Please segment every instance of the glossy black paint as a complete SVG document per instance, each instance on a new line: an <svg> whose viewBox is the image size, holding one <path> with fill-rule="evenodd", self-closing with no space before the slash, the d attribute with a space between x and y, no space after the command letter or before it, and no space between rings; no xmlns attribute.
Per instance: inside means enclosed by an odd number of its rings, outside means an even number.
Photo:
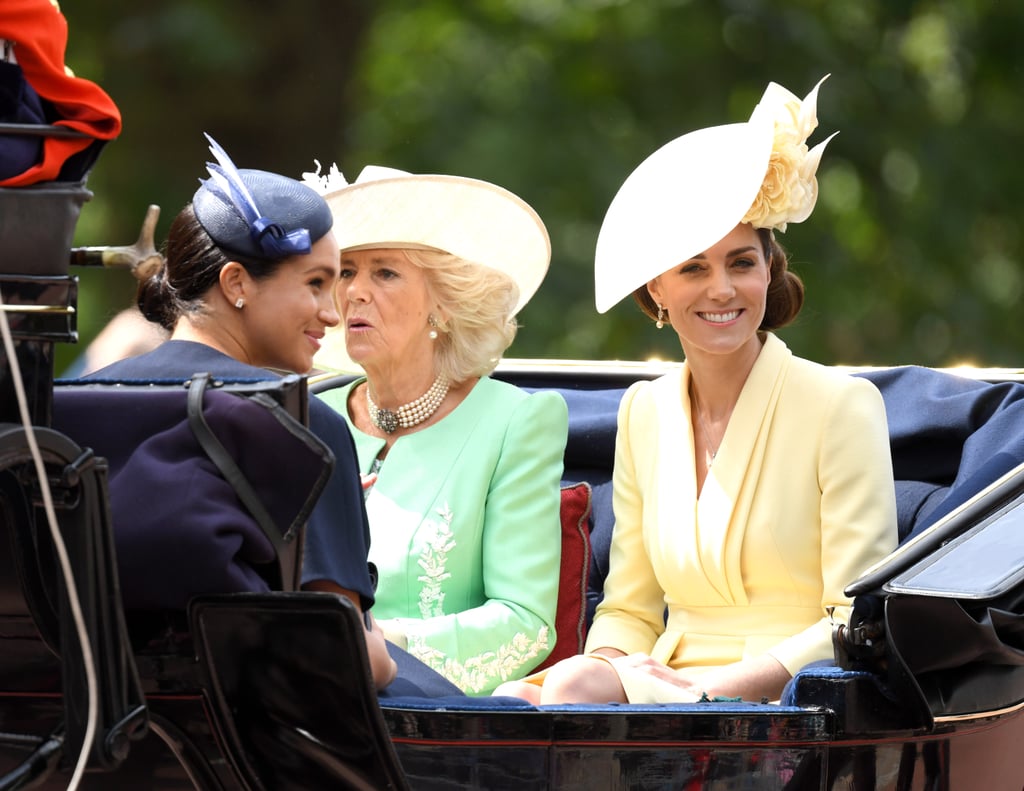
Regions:
<svg viewBox="0 0 1024 791"><path fill-rule="evenodd" d="M467 715L385 709L385 716L412 788L437 791L461 788L504 789L531 787L583 791L598 789L802 789L906 791L910 789L994 789L1016 791L1024 782L1024 763L1014 746L1024 735L1024 715L1020 712L945 726L938 732L879 730L839 738L831 729L835 718L826 710L776 716L718 712L589 714L536 714L530 738L503 738L499 721L513 715L476 713ZM595 732L589 739L581 736L592 724Z"/></svg>

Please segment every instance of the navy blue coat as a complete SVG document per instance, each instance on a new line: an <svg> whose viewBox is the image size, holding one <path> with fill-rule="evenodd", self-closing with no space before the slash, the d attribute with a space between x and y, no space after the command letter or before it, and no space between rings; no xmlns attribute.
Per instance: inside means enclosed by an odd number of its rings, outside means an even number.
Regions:
<svg viewBox="0 0 1024 791"><path fill-rule="evenodd" d="M119 539L119 564L122 569L122 589L126 603L141 602L154 609L182 607L190 595L201 592L261 591L269 588L257 568L273 554L268 543L241 520L225 521L224 509L208 514L195 495L185 502L171 490L165 498L154 491L148 500L128 496L112 486L112 505L122 526L131 520L131 513L141 511L151 525L157 511L181 511L180 524L190 523L197 530L205 530L210 539L200 560L189 541L159 542L161 558L153 558L151 545L140 558L124 557L123 539ZM306 530L302 583L324 578L359 594L365 611L374 602L374 586L367 563L369 531L353 441L344 419L316 396L310 398L310 429L333 453L336 464L309 518ZM201 343L172 340L145 354L119 361L87 377L92 380L183 380L203 371L234 380L261 381L277 377L272 371L250 366ZM262 452L266 475L286 486L294 460L284 458L271 447ZM159 478L168 471L155 466L136 473L173 488L174 481ZM161 582L160 571L167 568L188 569L188 579L176 575ZM143 542L135 542L133 552L142 552ZM159 463L150 453L147 465ZM140 575L137 581L130 569L136 569Z"/></svg>

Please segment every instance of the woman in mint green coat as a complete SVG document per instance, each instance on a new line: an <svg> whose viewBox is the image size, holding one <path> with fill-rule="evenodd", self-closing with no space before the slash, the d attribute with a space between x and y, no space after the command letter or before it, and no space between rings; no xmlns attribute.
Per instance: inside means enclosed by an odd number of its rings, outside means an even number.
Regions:
<svg viewBox="0 0 1024 791"><path fill-rule="evenodd" d="M550 243L542 221L526 203L500 187L474 179L367 168L353 185L338 185L338 171L318 180L340 228L341 278L337 294L348 357L367 375L322 396L350 422L365 480L371 533L370 557L379 574L374 615L388 637L470 694L487 694L504 681L523 677L547 657L553 646L560 557L560 482L567 431L567 408L561 397L551 392L531 394L488 377L516 333L515 315L539 287L550 261Z"/></svg>

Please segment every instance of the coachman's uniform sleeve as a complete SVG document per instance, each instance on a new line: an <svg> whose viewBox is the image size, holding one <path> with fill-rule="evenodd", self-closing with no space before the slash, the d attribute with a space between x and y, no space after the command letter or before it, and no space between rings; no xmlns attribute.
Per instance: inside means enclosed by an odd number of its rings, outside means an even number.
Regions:
<svg viewBox="0 0 1024 791"><path fill-rule="evenodd" d="M53 125L66 127L85 134L83 138L44 138L40 160L22 171L0 180L0 187L19 187L45 181L80 180L88 170L103 145L120 134L122 123L120 111L107 93L92 81L77 77L65 67L64 58L68 35L67 21L53 0L3 0L3 11L0 15L0 39L12 43L14 58L29 89L22 93L34 99L40 98L53 115ZM78 172L62 172L73 157ZM17 108L11 108L11 118L18 116ZM5 154L0 147L0 159ZM1 147L5 138L0 136Z"/></svg>

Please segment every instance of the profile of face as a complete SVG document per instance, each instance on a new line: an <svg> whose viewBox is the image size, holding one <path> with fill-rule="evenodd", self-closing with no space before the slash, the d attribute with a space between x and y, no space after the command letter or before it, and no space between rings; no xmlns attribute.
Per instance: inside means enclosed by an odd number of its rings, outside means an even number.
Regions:
<svg viewBox="0 0 1024 791"><path fill-rule="evenodd" d="M434 306L426 271L410 261L401 249L369 249L343 252L337 297L345 332L346 347L350 358L365 368L384 368L432 359L433 349L429 333L429 318Z"/></svg>
<svg viewBox="0 0 1024 791"><path fill-rule="evenodd" d="M244 306L240 312L244 337L240 339L250 364L303 374L310 370L327 328L338 325L339 317L334 302L334 291L338 280L340 267L337 241L332 232L328 233L312 245L311 253L286 258L269 277L258 280L246 279Z"/></svg>
<svg viewBox="0 0 1024 791"><path fill-rule="evenodd" d="M648 291L655 302L664 307L688 357L700 351L716 354L731 354L752 343L757 343L756 334L765 314L767 290L770 279L769 268L758 233L750 224L742 223L736 226L720 241L705 251L671 268L647 284Z"/></svg>

